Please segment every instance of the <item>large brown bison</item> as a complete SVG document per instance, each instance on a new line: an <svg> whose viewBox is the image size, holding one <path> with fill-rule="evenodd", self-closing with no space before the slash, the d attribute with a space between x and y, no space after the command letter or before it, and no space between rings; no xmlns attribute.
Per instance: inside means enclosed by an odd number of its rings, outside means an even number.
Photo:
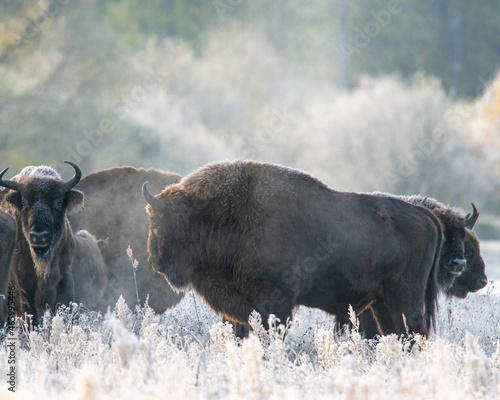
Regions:
<svg viewBox="0 0 500 400"><path fill-rule="evenodd" d="M159 274L153 271L147 258L148 219L145 210L145 203L140 189L144 181L151 180L153 190L160 192L168 185L179 182L181 178L178 174L164 172L154 169L147 169L124 166L98 171L85 176L80 180L78 188L85 194L85 208L77 214L69 216L73 232L84 228L100 239L107 239L107 243L102 253L108 272L108 282L102 300L102 308L114 307L121 294L132 309L137 302L136 288L133 267L126 253L128 245L133 251L133 257L138 260L138 268L136 272L138 294L143 303L149 295L149 305L158 313L162 313L168 308L178 303L183 296L175 293Z"/></svg>
<svg viewBox="0 0 500 400"><path fill-rule="evenodd" d="M8 214L0 210L0 296L3 296L0 300L0 329L5 325L7 318L7 314L8 284L10 275L11 263L12 258L16 243L16 234L17 230L15 220Z"/></svg>
<svg viewBox="0 0 500 400"><path fill-rule="evenodd" d="M153 268L162 273L174 288L181 290L193 287L215 311L235 322L245 324L251 312L257 309L265 323L271 312L284 323L297 305L319 308L333 314L343 312L351 304L357 313L371 305L378 321L393 326L396 333L405 334L404 314L409 331L427 335L435 312L437 297L436 274L442 242L442 232L439 221L428 210L392 198L334 191L322 182L300 171L276 165L249 161L236 161L209 164L170 186L155 197L149 192L146 181L143 189L150 221L148 248Z"/></svg>
<svg viewBox="0 0 500 400"><path fill-rule="evenodd" d="M441 252L438 273L438 285L441 291L449 295L454 295L458 297L465 297L469 291L477 291L486 285L487 281L484 262L480 254L478 237L471 231L479 215L473 203L473 214L464 217L456 210L432 198L418 195L404 196L395 195L376 191L373 195L393 197L409 203L427 208L438 218L442 225L444 233L444 242ZM375 322L370 312L366 310L363 314L358 315L361 329L366 337L373 337L378 334L383 333L380 328L376 326ZM343 314L335 316L339 326L349 323L347 310ZM460 259L462 255L466 256L464 260Z"/></svg>
<svg viewBox="0 0 500 400"><path fill-rule="evenodd" d="M2 179L8 168L4 169L0 174L0 186L6 188L0 192L0 207L15 218L17 225L17 233L16 250L12 259L13 273L20 286L15 289L18 295L24 294L26 302L22 310L34 316L36 322L48 306L55 310L56 304L67 304L73 301L74 291L71 267L75 251L75 241L66 216L67 212L76 211L82 206L84 198L80 191L73 189L80 180L82 170L75 164L66 160L75 170L74 176L68 181L62 180L58 172L47 166L32 166L24 168L18 175L11 180Z"/></svg>

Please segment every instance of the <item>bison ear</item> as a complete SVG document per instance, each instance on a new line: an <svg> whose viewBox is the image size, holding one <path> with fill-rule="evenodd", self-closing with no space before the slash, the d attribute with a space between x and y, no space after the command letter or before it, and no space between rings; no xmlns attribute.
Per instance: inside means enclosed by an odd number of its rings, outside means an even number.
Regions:
<svg viewBox="0 0 500 400"><path fill-rule="evenodd" d="M69 213L76 213L82 209L84 205L84 196L82 191L76 190L73 189L65 193L66 204L66 208Z"/></svg>
<svg viewBox="0 0 500 400"><path fill-rule="evenodd" d="M22 194L19 192L11 190L7 195L6 193L5 199L6 201L17 209L20 210L22 207Z"/></svg>

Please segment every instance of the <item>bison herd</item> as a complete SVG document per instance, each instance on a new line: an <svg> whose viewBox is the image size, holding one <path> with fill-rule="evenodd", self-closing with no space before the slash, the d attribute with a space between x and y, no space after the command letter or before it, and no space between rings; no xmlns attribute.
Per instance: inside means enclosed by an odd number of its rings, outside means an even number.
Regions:
<svg viewBox="0 0 500 400"><path fill-rule="evenodd" d="M66 182L51 166L27 167L11 179L4 178L7 168L0 175L0 290L5 299L8 288L15 288L17 316L31 315L36 325L47 310L55 311L58 305L81 304L92 310L106 312L122 296L130 307L145 300L159 314L180 301L183 291L193 288L218 313L237 327L236 332L243 337L248 331L248 318L254 309L260 313L265 324L272 313L284 323L299 305L318 308L334 315L339 326L349 322L348 310L351 305L360 320L360 326L365 335L418 333L427 336L433 326L439 293L461 298L486 286L485 264L481 258L478 239L472 229L479 215L474 204L472 215L466 216L434 199L420 196L398 196L381 192L357 193L335 191L317 179L298 170L268 163L238 160L208 164L185 177L153 169L116 167L84 175L76 164L66 161L74 170L74 176ZM0 324L6 324L7 312L5 301L0 301ZM128 245L133 250L134 263L126 250Z"/></svg>

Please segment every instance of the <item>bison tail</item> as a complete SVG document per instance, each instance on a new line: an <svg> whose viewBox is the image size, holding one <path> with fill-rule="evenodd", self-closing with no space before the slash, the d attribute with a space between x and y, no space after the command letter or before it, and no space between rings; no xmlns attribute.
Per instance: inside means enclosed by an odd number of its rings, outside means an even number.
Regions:
<svg viewBox="0 0 500 400"><path fill-rule="evenodd" d="M433 216L434 221L437 229L437 245L432 267L427 281L425 297L425 310L427 330L428 334L430 334L431 329L434 329L436 324L436 314L438 310L438 299L439 289L437 281L437 274L439 266L441 252L443 241L443 231L440 222Z"/></svg>

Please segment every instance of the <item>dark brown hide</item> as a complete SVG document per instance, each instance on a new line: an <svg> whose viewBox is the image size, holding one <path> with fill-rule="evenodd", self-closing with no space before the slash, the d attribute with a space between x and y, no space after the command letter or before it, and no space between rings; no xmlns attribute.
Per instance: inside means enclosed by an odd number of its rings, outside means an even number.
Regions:
<svg viewBox="0 0 500 400"><path fill-rule="evenodd" d="M441 290L447 294L465 298L469 291L477 291L486 285L487 281L484 262L480 254L478 237L470 230L465 227L467 217L464 217L452 208L432 198L418 195L406 196L399 196L375 191L375 195L393 197L412 204L422 206L432 211L442 224L445 238L440 257L440 264L438 272L438 284ZM364 314L358 315L361 330L366 337L372 337L380 333L371 313L368 309ZM459 275L454 274L455 268L460 264L453 261L465 254L466 266L463 272ZM342 314L336 316L337 324L339 328L349 323L347 311ZM474 207L475 214L478 212Z"/></svg>
<svg viewBox="0 0 500 400"><path fill-rule="evenodd" d="M0 295L3 296L0 300L0 328L4 326L7 320L8 311L7 306L9 281L11 266L11 262L16 242L16 232L17 230L15 220L9 215L0 210Z"/></svg>
<svg viewBox="0 0 500 400"><path fill-rule="evenodd" d="M107 310L102 305L102 298L105 291L107 280L107 273L99 244L104 242L98 240L88 232L84 230L80 230L75 234L76 250L72 268L75 292L75 302L83 305L92 310L106 312Z"/></svg>
<svg viewBox="0 0 500 400"><path fill-rule="evenodd" d="M487 283L487 277L485 273L485 265L479 250L479 242L476 235L473 231L466 229L465 248L465 254L467 262L467 266L464 272L454 280L452 285L445 293L449 296L454 296L460 298L466 298L469 292L475 292L483 288ZM381 333L380 332L370 310L367 310L358 316L360 325L360 330L366 338L372 338ZM336 315L337 327L339 329L346 324L350 325L347 312L345 315Z"/></svg>
<svg viewBox="0 0 500 400"><path fill-rule="evenodd" d="M319 308L333 314L342 313L351 303L357 313L370 305L381 303L388 305L388 311L375 316L380 321L390 320L395 332L405 334L404 315L410 331L426 335L434 317L437 295L436 274L442 242L442 232L438 220L428 210L391 198L384 198L363 194L336 192L318 180L300 171L276 165L247 161L235 161L210 164L194 172L156 196L160 204L152 200L145 184L143 191L150 204L147 208L150 219L148 246L153 268L164 274L173 287L181 290L193 287L214 310L234 322L247 323L250 312L257 309L265 323L272 312L284 323L297 305Z"/></svg>
<svg viewBox="0 0 500 400"><path fill-rule="evenodd" d="M0 177L0 185L6 187L0 193L0 208L12 215L16 219L17 229L16 247L12 261L13 269L12 275L15 279L17 295L26 294L21 311L33 315L36 322L48 306L54 311L56 304L69 304L74 298L73 280L71 268L75 251L75 242L66 215L68 211L77 211L83 203L83 194L73 188L78 182L81 172L75 164L70 163L75 169L75 176L67 182L63 181L60 176L54 169L44 166L24 168L13 180L6 180Z"/></svg>
<svg viewBox="0 0 500 400"><path fill-rule="evenodd" d="M101 306L105 309L109 306L113 308L121 294L130 308L134 308L137 302L136 290L132 265L126 254L128 245L133 251L133 257L138 260L137 281L139 297L143 303L149 295L148 304L158 313L162 313L168 308L178 303L183 296L177 293L152 269L147 257L148 218L145 209L145 203L141 193L141 185L148 179L155 193L160 192L168 185L179 182L181 178L178 174L164 172L154 169L147 169L124 166L97 171L82 178L78 186L85 196L85 208L79 213L69 217L74 232L84 228L99 238L107 239L107 244L102 253L108 272L108 282Z"/></svg>
<svg viewBox="0 0 500 400"><path fill-rule="evenodd" d="M373 192L378 196L389 196L409 203L415 205L424 207L429 210L435 215L442 225L444 236L444 241L440 256L440 266L438 272L438 283L441 289L446 291L453 283L454 279L462 273L466 268L466 261L464 253L464 243L466 235L466 218L453 208L442 203L433 198L416 195L407 196L403 195L400 196L381 192Z"/></svg>

